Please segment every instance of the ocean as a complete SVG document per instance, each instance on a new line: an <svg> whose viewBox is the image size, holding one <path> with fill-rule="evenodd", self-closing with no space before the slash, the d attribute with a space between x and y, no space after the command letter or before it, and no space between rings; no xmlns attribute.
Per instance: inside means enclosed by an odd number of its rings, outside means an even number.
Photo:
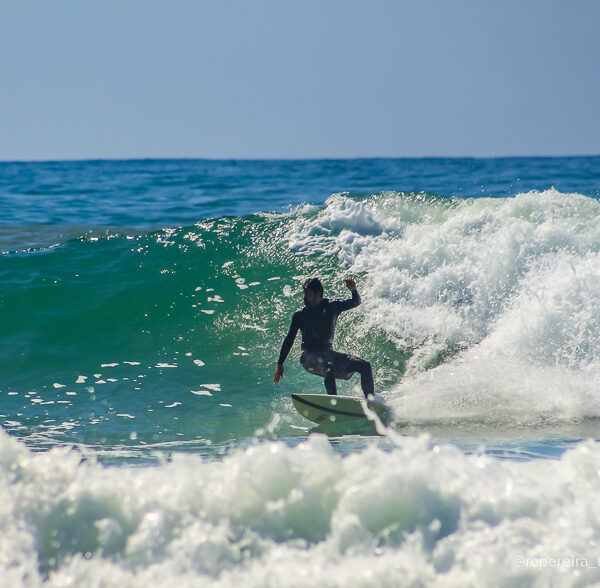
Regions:
<svg viewBox="0 0 600 588"><path fill-rule="evenodd" d="M0 489L0 577L4 586L584 586L600 580L600 157L481 159L384 159L255 161L157 160L0 163ZM302 282L320 276L328 298L348 298L344 277L355 277L363 304L339 317L334 347L372 362L377 392L393 412L392 423L312 425L292 408L291 392L324 392L322 379L305 372L298 362L299 339L288 356L282 381L273 383L276 360L293 312L302 306ZM338 383L338 393L361 397L359 377Z"/></svg>

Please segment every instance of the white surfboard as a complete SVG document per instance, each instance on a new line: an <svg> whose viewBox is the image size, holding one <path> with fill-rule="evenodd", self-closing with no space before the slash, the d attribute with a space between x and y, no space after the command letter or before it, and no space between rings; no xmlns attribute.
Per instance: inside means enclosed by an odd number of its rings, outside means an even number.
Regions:
<svg viewBox="0 0 600 588"><path fill-rule="evenodd" d="M295 407L300 414L314 423L321 424L359 419L369 419L363 409L363 401L355 397L323 394L298 394L294 393L290 396ZM373 411L385 422L390 413L388 407L376 398L367 401L367 408Z"/></svg>

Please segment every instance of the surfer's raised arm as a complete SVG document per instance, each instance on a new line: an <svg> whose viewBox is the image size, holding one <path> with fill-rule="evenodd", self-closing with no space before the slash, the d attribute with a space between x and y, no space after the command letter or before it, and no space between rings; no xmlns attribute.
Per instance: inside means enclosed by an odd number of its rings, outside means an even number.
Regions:
<svg viewBox="0 0 600 588"><path fill-rule="evenodd" d="M288 355L295 340L296 335L300 327L300 320L299 313L297 312L292 316L292 320L287 334L282 344L276 369L273 379L275 383L278 383L280 379L284 374L283 364Z"/></svg>
<svg viewBox="0 0 600 588"><path fill-rule="evenodd" d="M355 280L349 277L345 279L346 287L351 291L352 295L351 299L341 300L337 300L331 302L336 305L336 309L338 313L354 308L361 304L361 298L358 292Z"/></svg>

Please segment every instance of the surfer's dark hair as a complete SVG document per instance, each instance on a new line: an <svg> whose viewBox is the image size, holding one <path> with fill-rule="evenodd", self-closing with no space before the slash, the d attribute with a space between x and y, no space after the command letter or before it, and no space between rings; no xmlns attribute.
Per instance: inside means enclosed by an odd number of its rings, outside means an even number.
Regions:
<svg viewBox="0 0 600 588"><path fill-rule="evenodd" d="M305 294L309 289L317 293L323 293L323 286L318 278L309 278L304 282L303 289Z"/></svg>
<svg viewBox="0 0 600 588"><path fill-rule="evenodd" d="M310 278L305 281L303 286L304 298L304 302L308 307L307 293L309 290L323 295L323 286L318 278Z"/></svg>

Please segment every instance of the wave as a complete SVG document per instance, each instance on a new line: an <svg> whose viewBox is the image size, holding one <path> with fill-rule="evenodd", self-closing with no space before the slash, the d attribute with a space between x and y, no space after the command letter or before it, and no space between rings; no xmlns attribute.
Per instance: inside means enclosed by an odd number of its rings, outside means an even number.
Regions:
<svg viewBox="0 0 600 588"><path fill-rule="evenodd" d="M39 411L51 411L58 425L73 418L80 423L108 419L113 429L98 433L98 439L126 439L131 427L114 427L118 419L136 418L138 439L151 443L177 431L186 439L220 440L250 436L277 411L285 416L282 422L299 424L288 400L289 392L316 389L321 384L290 360L283 387L272 388L271 373L292 312L301 305L300 285L306 277L319 274L330 297L344 297L343 277L349 272L357 277L364 304L340 319L335 347L367 358L374 364L377 389L384 391L398 416L416 423L461 418L508 424L597 417L600 410L598 395L600 344L598 339L600 203L589 197L550 190L500 198L458 199L422 193L383 192L366 197L335 193L321 206L301 206L287 213L222 218L153 232L107 231L87 233L32 252L14 251L3 255L1 299L4 381L14 412L35 402ZM341 382L341 393L359 393L359 381Z"/></svg>

